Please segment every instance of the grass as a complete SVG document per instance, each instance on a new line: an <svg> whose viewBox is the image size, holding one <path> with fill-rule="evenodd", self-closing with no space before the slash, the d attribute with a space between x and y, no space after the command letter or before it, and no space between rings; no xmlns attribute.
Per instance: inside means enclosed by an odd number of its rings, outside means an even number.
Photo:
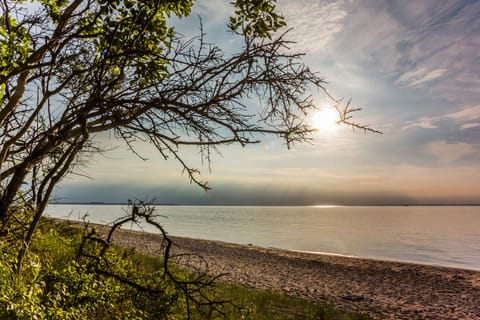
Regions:
<svg viewBox="0 0 480 320"><path fill-rule="evenodd" d="M308 301L298 298L284 295L272 292L263 291L246 288L238 285L229 285L223 284L222 289L226 297L229 297L233 302L246 308L252 318L261 320L282 319L282 320L293 319L340 320L364 320L371 319L368 315L360 313L346 312L340 310L334 307Z"/></svg>

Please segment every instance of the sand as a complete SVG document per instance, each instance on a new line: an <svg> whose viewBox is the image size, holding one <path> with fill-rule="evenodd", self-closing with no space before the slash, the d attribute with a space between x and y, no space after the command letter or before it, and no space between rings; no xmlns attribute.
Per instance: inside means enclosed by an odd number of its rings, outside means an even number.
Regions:
<svg viewBox="0 0 480 320"><path fill-rule="evenodd" d="M205 270L213 276L222 274L220 279L226 282L239 283L248 287L274 291L315 301L332 304L344 310L366 312L381 319L480 319L480 271L387 261L298 252L252 246L245 246L220 242L176 237L170 237L174 242L173 252L175 261L184 267ZM159 244L162 239L160 235L124 230L120 230L114 240L117 244L128 247L135 247L137 251L153 254L159 254Z"/></svg>

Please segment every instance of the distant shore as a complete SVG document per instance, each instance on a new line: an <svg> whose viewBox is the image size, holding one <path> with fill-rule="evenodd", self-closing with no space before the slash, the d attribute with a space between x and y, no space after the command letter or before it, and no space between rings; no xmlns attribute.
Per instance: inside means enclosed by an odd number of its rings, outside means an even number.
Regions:
<svg viewBox="0 0 480 320"><path fill-rule="evenodd" d="M182 266L196 270L205 270L213 276L220 275L222 281L242 284L248 287L266 290L270 290L311 300L331 304L346 310L367 312L385 319L480 319L480 271L397 262L308 253L239 245L227 243L178 237L170 237L174 242L173 252L175 261ZM126 247L133 247L137 250L149 254L158 254L162 235L126 230L121 229L114 239L116 244Z"/></svg>
<svg viewBox="0 0 480 320"><path fill-rule="evenodd" d="M421 206L433 207L437 206L442 207L446 207L450 206L454 207L471 206L480 206L480 203L408 203L343 203L327 205L329 204L312 204L306 203L294 204L272 203L251 204L233 203L235 204L227 203L201 204L189 203L185 204L177 203L153 203L150 205L157 206L225 206L240 207L244 206L247 207L251 206L256 207L282 206L291 207L298 207L333 206L372 207L387 207L410 206L414 207L416 206L423 207ZM49 205L119 205L128 206L129 204L125 202L110 202L95 201L91 202L50 202Z"/></svg>

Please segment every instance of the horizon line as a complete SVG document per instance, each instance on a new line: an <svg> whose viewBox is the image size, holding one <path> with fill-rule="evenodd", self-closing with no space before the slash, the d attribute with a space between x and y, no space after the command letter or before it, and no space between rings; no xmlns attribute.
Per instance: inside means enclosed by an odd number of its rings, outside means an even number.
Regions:
<svg viewBox="0 0 480 320"><path fill-rule="evenodd" d="M248 203L226 204L219 203L211 204L199 204L190 203L186 204L174 203L156 203L150 203L150 205L161 206L254 206L265 207L272 206L283 207L281 206L289 207L296 206L326 208L336 207L359 206L434 206L480 206L480 203L368 203L362 204L354 203L332 204L334 203L322 204L277 204L273 203L255 204ZM65 202L52 201L48 204L59 205L129 205L129 202L114 202L90 201L83 202L79 201Z"/></svg>

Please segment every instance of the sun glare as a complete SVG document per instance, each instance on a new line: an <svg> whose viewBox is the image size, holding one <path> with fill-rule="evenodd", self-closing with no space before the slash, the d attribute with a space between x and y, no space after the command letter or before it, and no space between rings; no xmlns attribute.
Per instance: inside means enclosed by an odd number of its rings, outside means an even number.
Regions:
<svg viewBox="0 0 480 320"><path fill-rule="evenodd" d="M335 131L339 127L337 123L339 119L338 112L332 107L324 107L313 114L311 120L311 126L315 129L319 131L319 133L323 133L328 132L330 133Z"/></svg>

